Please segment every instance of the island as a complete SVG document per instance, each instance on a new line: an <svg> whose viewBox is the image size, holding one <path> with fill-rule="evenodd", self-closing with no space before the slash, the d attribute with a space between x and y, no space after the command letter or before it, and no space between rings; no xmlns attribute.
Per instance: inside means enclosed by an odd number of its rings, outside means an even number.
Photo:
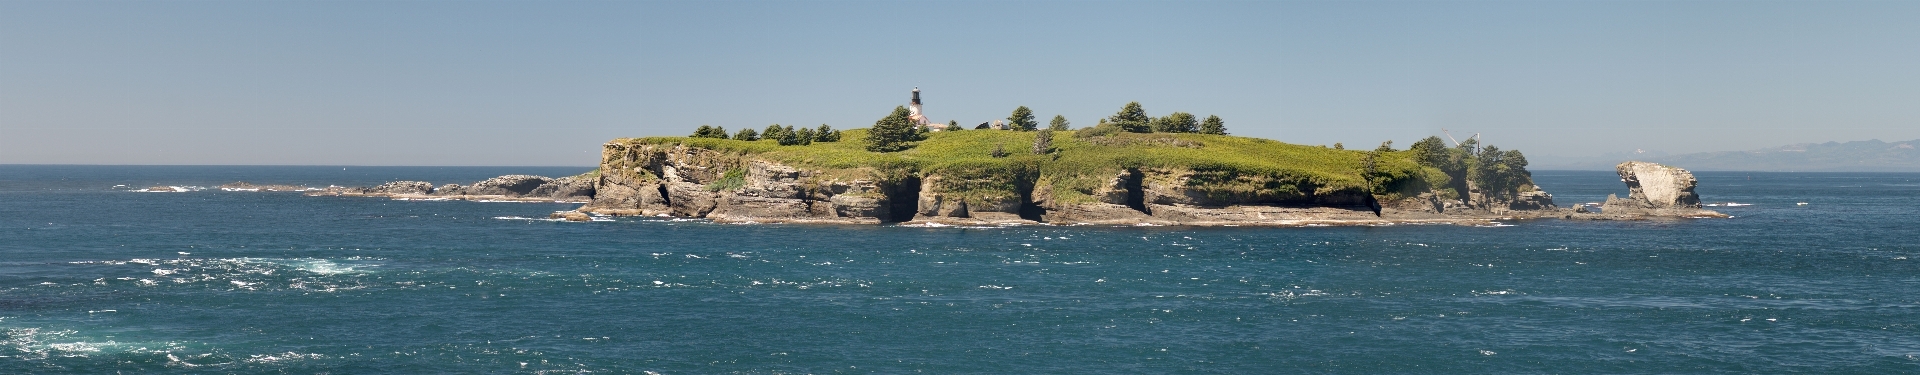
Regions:
<svg viewBox="0 0 1920 375"><path fill-rule="evenodd" d="M1432 136L1399 150L1388 141L1373 149L1356 150L1229 135L1217 116L1205 120L1183 113L1148 119L1134 102L1098 125L1069 131L1062 118L1043 128L1020 108L1010 122L984 123L970 130L956 124L929 125L916 107L899 107L870 128L841 130L774 125L761 132L749 129L734 133L704 125L687 137L620 138L603 144L598 169L571 177L505 176L469 185L400 181L369 188L331 187L308 195L383 196L401 199L583 202L576 210L554 213L556 219L589 221L593 215L698 218L731 223L919 224L932 226L1049 224L1061 225L1281 226L1431 224L1481 225L1516 219L1631 220L1728 217L1701 207L1692 174L1683 169L1634 161L1617 167L1630 192L1628 198L1610 197L1604 205L1559 207L1550 194L1534 184L1524 154L1468 140L1450 143Z"/></svg>

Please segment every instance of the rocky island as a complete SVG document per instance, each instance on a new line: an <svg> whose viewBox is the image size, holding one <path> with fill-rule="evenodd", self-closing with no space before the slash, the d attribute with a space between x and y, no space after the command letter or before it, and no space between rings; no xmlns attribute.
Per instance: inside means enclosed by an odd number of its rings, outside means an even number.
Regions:
<svg viewBox="0 0 1920 375"><path fill-rule="evenodd" d="M1054 152L992 158L989 150L1005 144L1030 144L1037 135L1027 132L958 132L932 135L920 146L929 152L909 150L882 159L838 144L785 147L730 140L666 137L622 139L605 144L593 199L577 211L596 214L709 218L716 221L873 224L888 223L933 223L951 225L1013 224L1017 223L1227 226L1373 225L1393 223L1482 224L1501 219L1545 218L1633 220L1667 217L1723 217L1700 209L1696 195L1689 205L1659 194L1692 194L1692 177L1683 170L1668 169L1644 189L1633 182L1635 197L1656 196L1663 206L1646 199L1623 200L1600 209L1564 209L1554 205L1551 195L1535 187L1524 169L1513 167L1504 192L1458 172L1416 162L1418 150L1347 151L1225 135L1119 133L1058 141ZM981 157L952 157L974 149ZM1623 165L1623 175L1637 171Z"/></svg>
<svg viewBox="0 0 1920 375"><path fill-rule="evenodd" d="M604 144L598 169L573 177L505 176L466 185L403 181L362 188L328 188L308 195L585 203L575 210L556 213L552 217L585 222L591 215L698 218L737 223L783 223L981 225L1052 224L1234 226L1374 225L1412 223L1477 225L1511 219L1631 220L1728 217L1701 207L1692 175L1684 170L1640 161L1621 164L1618 172L1631 191L1628 198L1610 197L1604 205L1561 208L1547 192L1534 185L1524 155L1468 140L1450 145L1432 136L1401 150L1387 142L1372 151L1290 144L1273 140L1196 132L1145 132L1111 122L1075 131L964 130L956 127L943 131L906 127L908 111L898 109L871 129L805 131L769 126L768 139L757 139L750 129L730 138L723 129L702 127L693 137L620 138ZM880 145L873 139L895 137L897 143Z"/></svg>

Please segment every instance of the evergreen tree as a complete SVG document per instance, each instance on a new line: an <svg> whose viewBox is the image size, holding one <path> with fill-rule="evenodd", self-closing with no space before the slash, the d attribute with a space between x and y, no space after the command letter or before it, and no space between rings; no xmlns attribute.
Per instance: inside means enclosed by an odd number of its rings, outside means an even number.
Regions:
<svg viewBox="0 0 1920 375"><path fill-rule="evenodd" d="M712 131L712 127L708 125L700 125L693 133L690 137L695 138L703 138L708 137Z"/></svg>
<svg viewBox="0 0 1920 375"><path fill-rule="evenodd" d="M1416 142L1408 150L1413 152L1416 162L1426 166L1434 167L1443 170L1448 170L1449 154L1443 140L1436 136L1431 136Z"/></svg>
<svg viewBox="0 0 1920 375"><path fill-rule="evenodd" d="M1023 106L1018 106L1008 118L1008 126L1010 130L1025 131L1032 131L1037 129L1038 124L1031 110L1027 107Z"/></svg>
<svg viewBox="0 0 1920 375"><path fill-rule="evenodd" d="M1037 133L1031 150L1033 154L1039 155L1043 155L1051 152L1052 129L1041 129Z"/></svg>
<svg viewBox="0 0 1920 375"><path fill-rule="evenodd" d="M877 121L867 134L865 141L867 150L874 152L892 152L901 151L911 147L910 143L917 132L916 127L909 118L910 112L904 107L897 107L890 114Z"/></svg>
<svg viewBox="0 0 1920 375"><path fill-rule="evenodd" d="M1226 128L1223 122L1218 116L1211 115L1203 121L1202 121L1199 127L1199 132L1204 134L1225 135L1227 134Z"/></svg>
<svg viewBox="0 0 1920 375"><path fill-rule="evenodd" d="M1049 130L1062 131L1070 130L1070 122L1061 115L1056 115L1049 124L1048 128Z"/></svg>
<svg viewBox="0 0 1920 375"><path fill-rule="evenodd" d="M776 142L778 144L782 146L795 145L799 144L799 140L794 132L780 131L782 132L778 132L778 136L773 138Z"/></svg>
<svg viewBox="0 0 1920 375"><path fill-rule="evenodd" d="M1153 123L1155 131L1159 132L1176 133L1190 133L1199 131L1197 119L1191 114L1183 112L1175 112L1164 117L1156 119Z"/></svg>
<svg viewBox="0 0 1920 375"><path fill-rule="evenodd" d="M814 131L814 140L818 142L838 142L841 137L841 132L826 124L822 124Z"/></svg>
<svg viewBox="0 0 1920 375"><path fill-rule="evenodd" d="M1147 133L1152 132L1151 126L1152 118L1147 116L1141 105L1137 102L1130 102L1114 115L1108 118L1107 122L1112 123L1129 132L1140 133Z"/></svg>
<svg viewBox="0 0 1920 375"><path fill-rule="evenodd" d="M796 129L790 125L783 128L782 136L779 143L781 145L810 145L813 141L815 136L812 129L804 128Z"/></svg>
<svg viewBox="0 0 1920 375"><path fill-rule="evenodd" d="M750 128L745 128L736 133L732 138L736 140L749 141L756 141L760 139L758 132Z"/></svg>
<svg viewBox="0 0 1920 375"><path fill-rule="evenodd" d="M785 132L785 128L778 124L773 124L764 129L760 135L762 139L777 140L781 139L782 133Z"/></svg>
<svg viewBox="0 0 1920 375"><path fill-rule="evenodd" d="M966 129L958 125L957 120L950 120L950 121L946 130L949 131L958 131Z"/></svg>

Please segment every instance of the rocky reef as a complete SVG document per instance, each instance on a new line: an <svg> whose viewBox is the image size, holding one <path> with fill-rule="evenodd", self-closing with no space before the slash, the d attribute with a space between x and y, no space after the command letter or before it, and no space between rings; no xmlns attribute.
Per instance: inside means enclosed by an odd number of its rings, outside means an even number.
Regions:
<svg viewBox="0 0 1920 375"><path fill-rule="evenodd" d="M436 185L423 181L394 181L371 187L348 187L332 186L307 192L308 196L349 196L382 197L411 200L460 200L588 203L595 195L593 176L587 175L556 178L526 175L505 175L467 185L454 184Z"/></svg>

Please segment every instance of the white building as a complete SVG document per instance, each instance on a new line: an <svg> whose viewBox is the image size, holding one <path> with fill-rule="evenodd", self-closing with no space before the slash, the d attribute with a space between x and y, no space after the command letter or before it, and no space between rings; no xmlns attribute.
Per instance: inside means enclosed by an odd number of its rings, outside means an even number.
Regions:
<svg viewBox="0 0 1920 375"><path fill-rule="evenodd" d="M932 131L939 131L946 130L949 125L942 123L931 122L924 114L922 107L922 102L920 96L920 91L916 86L912 91L911 101L909 106L910 114L909 119L916 125L926 126Z"/></svg>

